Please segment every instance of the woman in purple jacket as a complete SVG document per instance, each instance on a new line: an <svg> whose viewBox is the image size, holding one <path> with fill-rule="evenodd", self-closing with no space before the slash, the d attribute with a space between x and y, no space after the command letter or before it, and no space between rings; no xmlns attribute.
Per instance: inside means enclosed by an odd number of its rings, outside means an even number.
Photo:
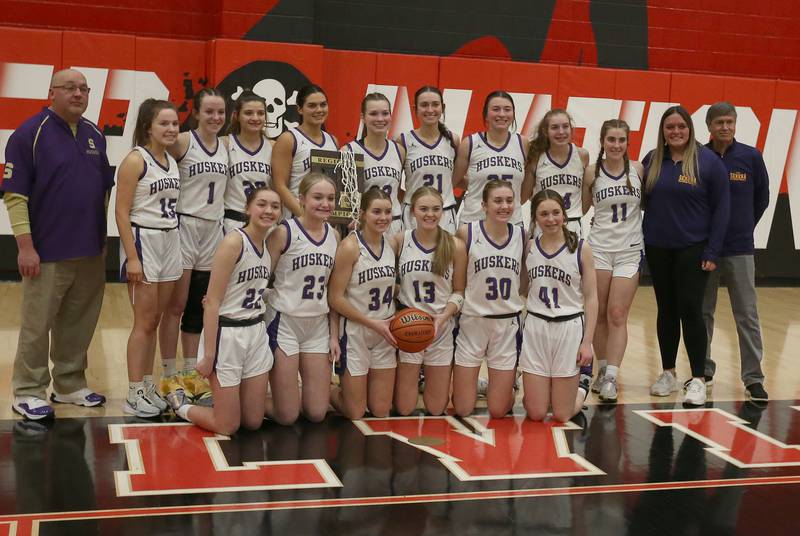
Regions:
<svg viewBox="0 0 800 536"><path fill-rule="evenodd" d="M657 329L663 372L650 389L653 396L667 396L678 390L675 367L681 329L692 370L692 379L687 383L684 404L704 405L706 401L704 367L707 339L702 313L702 303L709 272L714 270L724 239L729 217L729 189L726 169L713 152L697 142L691 117L683 106L672 106L665 111L660 122L657 147L645 157L645 212L643 224L645 249L658 307Z"/></svg>

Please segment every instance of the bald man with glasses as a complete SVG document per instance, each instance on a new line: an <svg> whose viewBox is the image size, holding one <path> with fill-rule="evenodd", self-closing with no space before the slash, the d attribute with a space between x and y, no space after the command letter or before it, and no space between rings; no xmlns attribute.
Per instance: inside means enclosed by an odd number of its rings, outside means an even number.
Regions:
<svg viewBox="0 0 800 536"><path fill-rule="evenodd" d="M22 278L22 303L20 332L12 379L14 393L13 409L27 419L38 420L53 417L54 411L48 402L46 392L51 380L49 361L53 361L51 401L89 407L104 405L105 397L90 390L86 383L87 353L100 314L105 284L105 249L107 200L113 184L113 171L106 156L106 139L94 123L82 117L87 107L90 90L83 74L72 68L53 74L49 91L50 105L23 123L11 136L6 147L3 181L0 186L18 248L18 268Z"/></svg>

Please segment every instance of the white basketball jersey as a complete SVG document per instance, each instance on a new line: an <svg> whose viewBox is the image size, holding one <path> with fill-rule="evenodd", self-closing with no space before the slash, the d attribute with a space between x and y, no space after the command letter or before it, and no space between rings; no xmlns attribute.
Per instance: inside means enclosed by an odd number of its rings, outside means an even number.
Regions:
<svg viewBox="0 0 800 536"><path fill-rule="evenodd" d="M144 170L142 175L139 179L136 187L130 213L130 221L137 226L156 229L166 229L175 228L178 224L176 210L176 206L180 190L180 178L177 163L171 155L165 153L168 163L166 168L161 165L146 148L138 146L133 149L138 151L144 159Z"/></svg>
<svg viewBox="0 0 800 536"><path fill-rule="evenodd" d="M231 134L228 139L229 178L224 197L224 209L244 213L246 204L246 196L254 189L259 187L270 186L272 181L271 160L272 147L266 137L262 136L259 148L254 153L243 147L235 134Z"/></svg>
<svg viewBox="0 0 800 536"><path fill-rule="evenodd" d="M529 289L527 304L528 311L550 317L564 316L582 312L584 308L581 285L581 276L580 259L583 243L581 239L575 252L570 252L565 243L559 250L552 255L548 255L542 251L539 236L531 242L530 250L526 259L526 265L528 273Z"/></svg>
<svg viewBox="0 0 800 536"><path fill-rule="evenodd" d="M262 315L264 311L264 301L263 296L267 288L270 276L271 259L265 243L260 244L261 253L245 232L241 229L234 229L241 235L242 243L242 248L238 259L231 274L219 311L219 315L234 320L245 320Z"/></svg>
<svg viewBox="0 0 800 536"><path fill-rule="evenodd" d="M403 245L398 265L400 279L399 302L406 306L420 309L431 314L439 314L443 312L452 293L452 264L443 277L431 272L435 249L427 250L418 243L413 230L406 230L404 234Z"/></svg>
<svg viewBox="0 0 800 536"><path fill-rule="evenodd" d="M467 242L468 252L467 281L463 314L471 316L488 316L503 315L520 312L524 304L519 294L520 275L524 244L524 230L518 225L508 224L509 239L503 244L494 243L485 230L484 221L469 223Z"/></svg>
<svg viewBox="0 0 800 536"><path fill-rule="evenodd" d="M487 182L498 179L510 181L515 195L515 211L510 222L517 223L522 222L522 215L520 209L521 187L524 177L525 156L521 136L515 133L510 133L506 142L502 147L494 147L488 142L486 133L476 133L469 136L468 141L470 149L469 154L469 165L467 173L467 191L464 198L462 211L459 218L460 223L474 222L485 218L481 205L484 188Z"/></svg>
<svg viewBox="0 0 800 536"><path fill-rule="evenodd" d="M311 166L311 150L315 149L324 150L339 151L332 136L326 132L322 130L323 140L322 144L318 144L312 140L297 126L289 130L294 139L294 145L292 153L293 157L288 188L297 197L299 194L299 185L303 178L310 172Z"/></svg>
<svg viewBox="0 0 800 536"><path fill-rule="evenodd" d="M566 214L569 219L581 218L583 216L581 196L582 181L585 169L578 150L574 144L570 144L568 159L563 166L556 164L547 152L540 156L536 170L536 183L535 192L546 189L554 190L564 198Z"/></svg>
<svg viewBox="0 0 800 536"><path fill-rule="evenodd" d="M601 163L599 176L595 180L592 186L592 193L595 212L589 238L590 247L599 251L616 252L643 249L643 238L641 208L641 181L636 170L632 166L629 170L629 177L631 188L628 188L625 174L614 176L609 175Z"/></svg>
<svg viewBox="0 0 800 536"><path fill-rule="evenodd" d="M223 215L223 201L228 175L228 154L217 139L214 151L209 151L198 137L196 131L192 130L189 136L189 146L186 152L178 161L181 183L180 194L177 205L177 213L183 214L214 221L220 220Z"/></svg>
<svg viewBox="0 0 800 536"><path fill-rule="evenodd" d="M328 312L327 290L330 273L334 262L337 245L335 233L332 227L325 222L325 236L318 242L314 241L296 218L282 221L287 230L287 244L276 264L271 305L276 311L299 317L309 317L322 315Z"/></svg>
<svg viewBox="0 0 800 536"><path fill-rule="evenodd" d="M401 183L403 168L403 163L401 159L398 144L392 140L387 140L386 148L381 155L376 155L370 152L361 141L356 140L347 144L346 149L356 154L364 155L364 192L375 185L388 193L392 200L392 217L401 217L402 209L398 200L397 195Z"/></svg>
<svg viewBox="0 0 800 536"><path fill-rule="evenodd" d="M412 130L400 135L402 142L406 149L406 156L404 168L405 176L405 202L409 204L411 197L417 189L423 186L432 186L442 194L444 202L443 208L455 207L455 198L453 192L452 179L453 167L455 156L455 149L444 135L440 135L438 141L433 145L429 145L418 137L419 136Z"/></svg>
<svg viewBox="0 0 800 536"><path fill-rule="evenodd" d="M354 266L347 288L347 296L354 307L372 317L384 319L393 315L395 310L394 299L394 288L396 276L395 261L395 253L384 237L381 238L381 249L376 255L365 242L360 232L356 232L359 249L359 256Z"/></svg>

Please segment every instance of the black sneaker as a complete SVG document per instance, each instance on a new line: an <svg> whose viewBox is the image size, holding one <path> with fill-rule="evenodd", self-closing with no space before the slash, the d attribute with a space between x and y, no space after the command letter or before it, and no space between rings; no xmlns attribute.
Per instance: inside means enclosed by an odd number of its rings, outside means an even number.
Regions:
<svg viewBox="0 0 800 536"><path fill-rule="evenodd" d="M758 402L769 402L768 394L764 388L762 383L755 383L746 387L746 394L751 401Z"/></svg>

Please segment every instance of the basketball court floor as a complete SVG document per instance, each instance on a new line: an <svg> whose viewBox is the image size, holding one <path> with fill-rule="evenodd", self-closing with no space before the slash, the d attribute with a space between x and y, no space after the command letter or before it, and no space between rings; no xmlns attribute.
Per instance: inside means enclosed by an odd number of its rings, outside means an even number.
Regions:
<svg viewBox="0 0 800 536"><path fill-rule="evenodd" d="M795 362L800 344L800 288L759 288L759 303L765 347L764 371L771 402L761 406L745 401L739 375L737 339L725 291L721 291L712 353L718 364L713 393L705 408L683 409L679 396L650 398L649 385L660 372L652 288L640 287L631 313L629 345L620 379L620 404L602 406L592 395L584 412L565 425L527 421L518 403L514 415L491 421L480 408L471 419L423 416L350 421L332 413L322 424L299 423L287 428L266 421L260 430L225 438L168 417L153 422L121 415L126 384L125 347L132 319L123 285L108 284L102 316L90 352L89 386L109 396L106 408L86 409L57 406L57 418L49 423L25 423L11 413L10 377L19 324L19 284L0 283L0 527L0 535L182 534L219 535L280 534L483 534L668 535L691 534L800 535L800 369ZM689 377L686 355L680 352L678 378Z"/></svg>

